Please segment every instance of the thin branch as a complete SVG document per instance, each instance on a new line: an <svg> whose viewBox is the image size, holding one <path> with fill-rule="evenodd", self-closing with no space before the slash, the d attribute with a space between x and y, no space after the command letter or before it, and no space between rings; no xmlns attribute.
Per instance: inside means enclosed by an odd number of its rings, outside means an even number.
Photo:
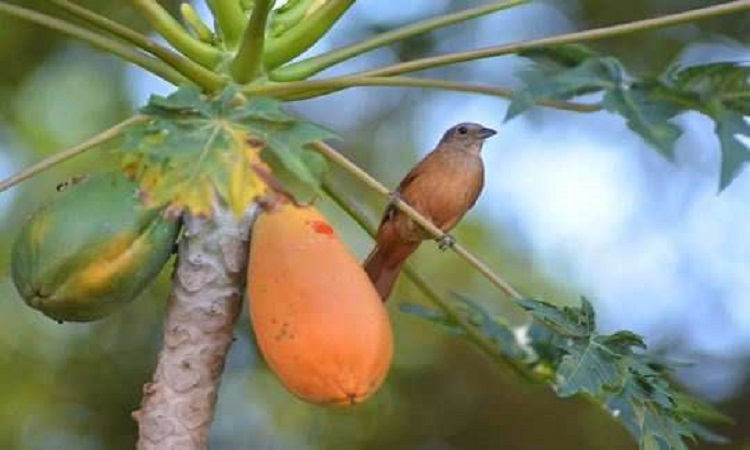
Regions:
<svg viewBox="0 0 750 450"><path fill-rule="evenodd" d="M240 46L234 59L231 64L231 72L235 80L242 84L248 83L257 77L263 71L263 55L265 43L266 31L266 23L273 4L272 0L256 0L250 19L246 27Z"/></svg>
<svg viewBox="0 0 750 450"><path fill-rule="evenodd" d="M264 54L264 64L267 70L272 70L301 54L312 46L328 31L356 0L327 0L322 3L318 1L308 2L310 8L318 8L309 14L305 14L304 19L293 27L277 37L269 38Z"/></svg>
<svg viewBox="0 0 750 450"><path fill-rule="evenodd" d="M222 52L216 48L190 35L174 17L154 0L131 0L131 2L144 18L178 51L194 61L205 67L212 68L216 67L222 60Z"/></svg>
<svg viewBox="0 0 750 450"><path fill-rule="evenodd" d="M146 119L145 116L137 115L129 118L103 131L81 143L68 149L59 152L45 159L15 175L0 182L0 193L23 181L37 174L47 170L69 159L112 139L119 136L127 127L138 122Z"/></svg>
<svg viewBox="0 0 750 450"><path fill-rule="evenodd" d="M511 98L515 92L510 89L486 85L476 85L459 82L431 79L403 77L341 77L328 79L247 86L243 91L247 94L254 95L263 95L279 98L285 101L294 101L312 98L326 94L332 89L342 89L361 86L381 86L435 88L444 90L479 94L507 98ZM561 101L541 101L538 105L564 110L580 112L595 112L601 110L600 106L593 104L586 104Z"/></svg>
<svg viewBox="0 0 750 450"><path fill-rule="evenodd" d="M196 63L178 54L150 39L146 36L130 28L86 8L66 0L48 0L52 3L74 16L99 29L110 33L130 43L155 56L169 65L186 77L208 91L218 90L224 83L219 76Z"/></svg>
<svg viewBox="0 0 750 450"><path fill-rule="evenodd" d="M418 59L354 74L358 76L386 76L414 72L448 65L510 54L537 48L598 40L648 30L660 28L717 17L750 9L750 0L737 0L731 2L665 16L560 35L467 51L446 54Z"/></svg>
<svg viewBox="0 0 750 450"><path fill-rule="evenodd" d="M172 68L161 61L147 56L130 47L112 39L57 18L22 7L0 2L0 12L56 30L86 42L93 46L137 65L171 83L176 85L185 81L184 77Z"/></svg>
<svg viewBox="0 0 750 450"><path fill-rule="evenodd" d="M323 142L317 142L311 145L317 151L327 158L332 161L357 178L369 187L385 197L390 197L390 191L383 185L334 149ZM524 298L511 285L495 273L484 263L458 243L454 243L451 247L453 251L463 258L483 275L495 286L506 295L512 298L519 299ZM437 240L442 239L446 234L413 208L400 199L392 199L393 204L402 211Z"/></svg>
<svg viewBox="0 0 750 450"><path fill-rule="evenodd" d="M383 33L366 40L339 48L329 52L278 68L269 74L270 79L276 81L295 81L305 79L336 64L350 59L361 54L413 36L469 20L522 4L526 3L530 0L510 0L502 2L497 2L460 11L455 13L442 15Z"/></svg>
<svg viewBox="0 0 750 450"><path fill-rule="evenodd" d="M505 357L498 349L497 344L490 338L481 332L467 320L459 309L451 302L444 299L417 270L412 263L407 263L403 271L413 284L436 306L450 319L461 327L466 333L468 339L476 344L492 358L507 365L526 379L534 379L533 374L520 363L510 358ZM376 227L372 222L366 219L366 215L351 201L346 198L326 180L323 181L323 189L326 194L363 229L372 237L376 237Z"/></svg>
<svg viewBox="0 0 750 450"><path fill-rule="evenodd" d="M228 48L236 48L246 24L245 14L238 0L207 0L208 5L211 10L221 35L225 43Z"/></svg>

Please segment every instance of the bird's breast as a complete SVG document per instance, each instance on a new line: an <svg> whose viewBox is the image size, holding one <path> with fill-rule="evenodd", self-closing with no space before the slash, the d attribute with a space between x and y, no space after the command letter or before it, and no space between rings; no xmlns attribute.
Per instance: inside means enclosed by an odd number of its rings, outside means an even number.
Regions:
<svg viewBox="0 0 750 450"><path fill-rule="evenodd" d="M411 205L421 213L431 219L434 224L445 231L453 227L474 204L483 186L484 178L483 164L480 158L473 155L461 154L454 157L447 157L430 165L416 178L402 195L405 201Z"/></svg>

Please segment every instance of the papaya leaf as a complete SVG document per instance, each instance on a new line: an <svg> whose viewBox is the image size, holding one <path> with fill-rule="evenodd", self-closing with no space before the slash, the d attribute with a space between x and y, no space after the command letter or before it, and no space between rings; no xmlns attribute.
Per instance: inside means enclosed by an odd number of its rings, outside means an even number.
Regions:
<svg viewBox="0 0 750 450"><path fill-rule="evenodd" d="M663 86L684 96L691 96L698 107L716 102L720 102L726 110L743 115L750 115L750 66L729 62L720 62L694 66L684 68L679 66L674 66L667 71L662 78Z"/></svg>
<svg viewBox="0 0 750 450"><path fill-rule="evenodd" d="M556 64L549 64L541 67L519 72L518 77L524 82L525 87L514 94L504 120L508 121L531 108L540 100L564 100L586 94L609 89L615 85L620 75L620 68L615 59L609 59L589 59L585 60L575 67L567 67Z"/></svg>
<svg viewBox="0 0 750 450"><path fill-rule="evenodd" d="M483 306L466 297L459 296L457 302L466 320L460 324L437 311L412 305L401 309L450 330L456 335L469 336L459 331L463 327L473 327L494 341L497 354L512 360L540 380L548 382L559 397L564 398L576 395L585 395L599 404L621 423L638 442L641 450L687 450L687 441L694 441L699 438L711 442L722 442L723 438L708 430L702 423L725 423L728 419L712 407L677 390L668 380L669 370L667 364L643 352L646 346L641 337L629 331L621 331L605 335L597 333L594 309L589 301L583 298L579 307L559 306L531 299L520 299L515 302L530 313L531 319L522 338L518 337L515 329L489 313Z"/></svg>
<svg viewBox="0 0 750 450"><path fill-rule="evenodd" d="M320 140L335 138L333 133L315 124L308 122L297 121L283 126L269 126L264 128L250 127L256 134L268 144L268 149L272 151L286 169L301 181L316 190L317 193L322 195L320 188L323 173L327 170L326 161L321 157L311 156L312 151L304 147L308 144Z"/></svg>
<svg viewBox="0 0 750 450"><path fill-rule="evenodd" d="M448 333L458 335L465 335L467 331L462 328L453 320L447 317L442 313L436 310L425 307L421 305L410 303L403 303L399 305L399 310L403 313L415 316L423 319L439 326Z"/></svg>
<svg viewBox="0 0 750 450"><path fill-rule="evenodd" d="M531 59L535 64L518 73L518 77L523 81L524 87L515 93L506 114L506 121L524 112L540 101L557 100L568 100L584 94L602 93L601 107L625 118L628 127L657 149L667 159L674 160L674 146L682 130L672 122L675 116L686 111L698 111L713 118L722 153L718 190L724 190L740 173L750 158L750 129L744 117L750 115L750 66L727 62L713 63L688 67L673 66L658 76L633 76L616 58L600 55L582 45L566 45L522 52L518 55Z"/></svg>
<svg viewBox="0 0 750 450"><path fill-rule="evenodd" d="M314 124L302 121L284 112L279 101L262 97L243 98L236 87L229 87L214 98L205 98L196 87L183 87L167 97L153 96L141 110L149 119L128 129L121 152L123 169L132 177L139 181L145 199L152 204L167 204L174 213L187 209L193 215L211 216L213 199L218 195L238 217L255 198L266 193L267 184L258 174L258 169L268 170L261 158L262 151L271 152L281 161L283 166L304 182L317 190L326 167L324 161L311 155L306 145L315 141L333 137L332 133Z"/></svg>
<svg viewBox="0 0 750 450"><path fill-rule="evenodd" d="M680 392L677 392L672 394L674 400L680 413L685 416L705 423L724 424L733 424L735 421L719 411L713 406L696 398L692 397Z"/></svg>
<svg viewBox="0 0 750 450"><path fill-rule="evenodd" d="M713 116L722 151L719 190L725 189L739 174L750 159L750 126L744 116L730 112L726 109L717 107L715 115ZM745 141L740 140L740 136L744 137Z"/></svg>
<svg viewBox="0 0 750 450"><path fill-rule="evenodd" d="M656 102L649 96L650 92L634 84L623 66L616 58L601 56L578 45L573 47L564 46L547 49L543 52L527 52L520 54L539 62L536 66L517 74L526 86L515 94L506 114L506 122L543 100L566 100L585 94L600 92L604 94L601 106L608 111L618 114L626 119L628 127L657 148L667 159L673 159L673 151L674 143L681 133L677 126L669 122L681 109L668 102Z"/></svg>
<svg viewBox="0 0 750 450"><path fill-rule="evenodd" d="M672 418L650 405L645 404L636 406L636 416L639 421L640 427L645 437L641 443L641 449L646 450L689 450L685 442L685 438L693 438L693 434L685 424Z"/></svg>
<svg viewBox="0 0 750 450"><path fill-rule="evenodd" d="M170 111L177 114L193 112L197 112L199 108L205 107L205 105L201 100L201 90L197 86L191 85L186 85L167 97L156 95L151 95L147 104L140 111L147 114L154 114L158 112L164 113Z"/></svg>
<svg viewBox="0 0 750 450"><path fill-rule="evenodd" d="M710 116L715 121L715 130L719 140L722 154L719 184L720 191L726 188L739 174L750 159L750 128L745 117L750 115L750 67L732 63L714 63L684 68L676 67L669 70L663 77L663 88L684 99L691 99L693 108ZM741 140L738 136L743 136L745 140Z"/></svg>
<svg viewBox="0 0 750 450"><path fill-rule="evenodd" d="M607 408L639 442L642 449L686 449L685 441L701 437L714 436L695 421L710 422L714 420L705 420L701 414L710 415L716 410L706 408L697 400L686 407L688 396L678 391L668 382L668 367L643 352L646 347L641 337L629 331L620 331L606 336L596 333L595 318L590 304L584 297L581 307L560 307L560 313L554 314L556 306L528 299L518 302L531 313L533 319L557 334L551 339L564 354L557 366L555 388L558 395L562 397L583 393L594 399ZM577 330L571 330L575 324L580 324Z"/></svg>
<svg viewBox="0 0 750 450"><path fill-rule="evenodd" d="M695 438L695 440L699 440L704 441L708 443L715 444L722 444L722 445L731 443L731 440L726 437L716 433L707 428L699 423L694 422L690 422L687 426Z"/></svg>
<svg viewBox="0 0 750 450"><path fill-rule="evenodd" d="M658 149L661 154L670 160L674 160L674 146L676 141L682 133L679 127L669 121L680 112L680 108L674 104L667 102L654 101L650 96L650 92L639 85L632 86L620 86L607 92L602 101L602 107L611 112L619 114L625 118L628 127L639 135L645 140Z"/></svg>
<svg viewBox="0 0 750 450"><path fill-rule="evenodd" d="M594 58L600 55L589 47L581 44L568 44L566 45L543 48L533 48L519 52L518 55L532 60L538 64L551 69L556 68L569 68L577 66L581 63L590 58Z"/></svg>
<svg viewBox="0 0 750 450"><path fill-rule="evenodd" d="M564 356L557 372L558 379L557 386L557 392L559 396L566 397L585 392L594 395L607 389L618 389L627 367L623 362L624 356L630 356L630 345L642 345L640 338L629 332L623 331L610 336L593 336L586 342L579 345L570 345L569 353ZM614 351L613 347L621 352Z"/></svg>
<svg viewBox="0 0 750 450"><path fill-rule="evenodd" d="M560 350L557 346L558 335L547 327L536 320L532 320L527 324L528 345L532 348L536 358L537 368L541 367L552 368L551 378L554 379L554 373L556 369L561 363L562 359L567 353Z"/></svg>
<svg viewBox="0 0 750 450"><path fill-rule="evenodd" d="M471 326L479 331L496 345L499 353L511 359L516 359L520 360L528 357L528 351L518 342L513 328L498 317L494 317L482 306L468 298L459 294L454 294L456 298L454 304ZM458 335L466 336L467 332L458 322L447 316L443 312L423 307L419 305L406 303L400 306L401 312L416 316L438 325L452 333Z"/></svg>
<svg viewBox="0 0 750 450"><path fill-rule="evenodd" d="M596 395L606 389L617 389L627 367L619 361L625 356L630 356L632 347L645 347L641 338L631 332L623 331L607 336L595 335L595 315L592 305L584 297L581 308L560 307L528 299L524 299L517 301L521 306L531 312L533 318L556 332L556 339L552 342L565 352L557 367L557 377L556 388L558 396L567 397L585 392L592 395Z"/></svg>
<svg viewBox="0 0 750 450"><path fill-rule="evenodd" d="M561 307L547 303L529 299L520 299L516 301L517 304L532 314L533 318L560 336L581 338L588 336L594 331L595 323L595 315L593 306L583 297L581 308L576 308L565 306Z"/></svg>

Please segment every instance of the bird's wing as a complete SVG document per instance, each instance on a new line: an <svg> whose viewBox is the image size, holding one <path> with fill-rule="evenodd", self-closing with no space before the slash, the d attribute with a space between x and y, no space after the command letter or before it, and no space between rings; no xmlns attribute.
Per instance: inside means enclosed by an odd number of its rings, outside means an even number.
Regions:
<svg viewBox="0 0 750 450"><path fill-rule="evenodd" d="M424 164L429 158L431 154L430 154L413 168L402 180L399 184L395 192L401 195L407 197L409 195L403 195L409 191L409 186L424 172L425 164ZM386 222L392 219L398 210L395 205L391 202L386 209L380 224L381 227ZM403 199L408 203L408 198ZM415 205L409 205L415 208Z"/></svg>
<svg viewBox="0 0 750 450"><path fill-rule="evenodd" d="M401 194L403 194L417 177L419 177L424 171L424 164L425 160L416 165L402 180L399 184L396 191Z"/></svg>

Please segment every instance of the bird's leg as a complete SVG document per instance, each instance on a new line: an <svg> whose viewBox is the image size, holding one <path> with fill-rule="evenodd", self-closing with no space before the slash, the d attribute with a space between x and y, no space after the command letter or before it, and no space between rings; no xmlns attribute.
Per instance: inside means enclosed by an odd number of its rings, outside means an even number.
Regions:
<svg viewBox="0 0 750 450"><path fill-rule="evenodd" d="M446 233L436 241L438 241L438 247L441 251L445 251L447 249L452 248L455 244L455 238L451 235Z"/></svg>
<svg viewBox="0 0 750 450"><path fill-rule="evenodd" d="M388 193L389 204L394 204L399 201L403 201L402 197L399 191L392 191Z"/></svg>

